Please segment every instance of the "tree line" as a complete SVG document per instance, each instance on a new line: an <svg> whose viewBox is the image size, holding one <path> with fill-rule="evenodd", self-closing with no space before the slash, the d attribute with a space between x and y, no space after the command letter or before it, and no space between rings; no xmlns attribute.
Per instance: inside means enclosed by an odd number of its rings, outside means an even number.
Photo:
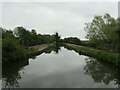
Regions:
<svg viewBox="0 0 120 90"><path fill-rule="evenodd" d="M26 50L29 46L33 46L43 44L51 44L49 43L57 44L65 42L68 43L66 42L72 43L76 43L77 45L78 40L79 42L78 38L74 38L70 37L70 38L61 39L61 37L58 32L55 33L51 35L49 34L37 34L36 30L34 29L31 30L31 31L21 26L22 27L17 27L13 30L8 30L1 28L0 29L2 32L2 41L3 61L4 62L14 61L24 59L26 58Z"/></svg>
<svg viewBox="0 0 120 90"><path fill-rule="evenodd" d="M30 47L28 46L33 46L43 44L48 44L52 43L56 44L61 43L68 43L80 45L97 48L98 49L107 50L115 52L120 52L120 18L115 19L108 14L103 15L105 16L95 16L91 22L85 24L85 28L84 28L86 32L87 32L86 37L88 40L89 41L81 41L79 38L75 37L70 37L62 39L58 32L55 33L51 35L49 34L38 34L35 29L32 29L31 31L21 26L22 27L17 27L13 30L9 30L3 29L1 26L0 31L2 31L2 44L3 58L3 62L10 61L14 61L25 58L26 56L26 48Z"/></svg>
<svg viewBox="0 0 120 90"><path fill-rule="evenodd" d="M120 50L120 18L114 19L116 18L114 18L109 14L108 13L103 16L95 16L91 22L84 24L86 25L85 28L84 28L87 33L86 38L89 39L89 45L93 46L93 47L101 49L114 51L117 52Z"/></svg>
<svg viewBox="0 0 120 90"><path fill-rule="evenodd" d="M26 55L26 50L29 46L33 46L43 44L48 44L58 42L60 41L60 37L58 33L56 33L52 35L47 34L41 35L43 34L38 34L37 35L36 30L32 29L31 31L27 30L23 27L17 27L13 30L8 30L1 28L0 29L2 32L2 47L3 55L2 53L3 57L3 62L14 61L18 60L25 59Z"/></svg>

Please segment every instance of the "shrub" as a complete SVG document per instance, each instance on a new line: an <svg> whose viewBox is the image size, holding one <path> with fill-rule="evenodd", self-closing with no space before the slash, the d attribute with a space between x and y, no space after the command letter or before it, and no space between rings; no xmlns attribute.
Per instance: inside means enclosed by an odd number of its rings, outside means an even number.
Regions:
<svg viewBox="0 0 120 90"><path fill-rule="evenodd" d="M4 39L2 44L3 58L3 63L6 62L15 61L20 60L25 58L25 54L24 50L17 41L16 39L12 38L8 38Z"/></svg>

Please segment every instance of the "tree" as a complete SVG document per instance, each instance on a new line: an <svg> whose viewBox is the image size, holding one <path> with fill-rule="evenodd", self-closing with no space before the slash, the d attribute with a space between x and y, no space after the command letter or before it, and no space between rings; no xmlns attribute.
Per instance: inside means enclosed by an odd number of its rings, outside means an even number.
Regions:
<svg viewBox="0 0 120 90"><path fill-rule="evenodd" d="M22 27L19 27L15 28L15 35L19 37L21 44L25 46L29 46L31 41L31 36L30 31L29 31Z"/></svg>
<svg viewBox="0 0 120 90"><path fill-rule="evenodd" d="M81 44L81 40L79 38L75 37L70 37L68 38L64 38L64 42L74 44L80 45Z"/></svg>
<svg viewBox="0 0 120 90"><path fill-rule="evenodd" d="M120 54L120 17L117 19L118 23L118 27L117 31L118 37L118 51Z"/></svg>
<svg viewBox="0 0 120 90"><path fill-rule="evenodd" d="M55 38L55 42L58 43L60 42L60 36L57 31L54 36Z"/></svg>
<svg viewBox="0 0 120 90"><path fill-rule="evenodd" d="M15 37L14 36L12 31L7 31L9 30L4 31L3 29L2 34L3 34L2 37L3 37L2 40L2 48L3 54L2 52L3 63L6 62L15 61L23 59L25 59L25 52L19 43L19 40Z"/></svg>
<svg viewBox="0 0 120 90"><path fill-rule="evenodd" d="M38 37L36 31L37 30L32 29L30 33L31 33L31 40L30 45L33 45L31 46L36 45L38 44Z"/></svg>
<svg viewBox="0 0 120 90"><path fill-rule="evenodd" d="M109 44L113 46L115 46L118 40L118 35L117 37L116 31L118 27L118 25L117 21L108 14L103 15L105 16L95 16L93 20L92 21L92 22L84 24L86 25L85 30L87 33L87 34L86 38L90 40L90 42L91 42L97 45Z"/></svg>
<svg viewBox="0 0 120 90"><path fill-rule="evenodd" d="M31 32L32 35L37 35L36 30L34 29L32 29Z"/></svg>

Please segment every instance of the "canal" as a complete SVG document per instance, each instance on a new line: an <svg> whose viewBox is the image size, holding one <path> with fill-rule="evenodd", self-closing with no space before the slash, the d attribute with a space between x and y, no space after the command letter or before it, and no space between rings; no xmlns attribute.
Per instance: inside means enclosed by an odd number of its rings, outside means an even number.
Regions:
<svg viewBox="0 0 120 90"><path fill-rule="evenodd" d="M63 47L53 47L55 48L50 48L41 54L29 59L25 62L22 61L20 62L7 65L3 65L3 71L2 75L3 79L3 84L2 82L3 87L10 88L54 88L115 88L119 87L120 80L119 75L120 68L114 65L104 62L100 62L100 61L88 56L81 55L73 50L68 50L67 48Z"/></svg>

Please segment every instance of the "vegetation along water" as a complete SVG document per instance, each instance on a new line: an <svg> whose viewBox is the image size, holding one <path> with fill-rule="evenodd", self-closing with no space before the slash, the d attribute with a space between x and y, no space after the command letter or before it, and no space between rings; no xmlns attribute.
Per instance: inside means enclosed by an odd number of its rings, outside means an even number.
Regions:
<svg viewBox="0 0 120 90"><path fill-rule="evenodd" d="M21 26L17 27L13 30L7 30L1 27L0 29L2 32L2 48L3 54L2 52L3 73L3 79L4 81L3 86L6 87L32 87L29 85L34 85L34 87L46 87L44 86L51 87L85 87L87 79L91 80L90 81L88 87L119 87L120 83L119 74L118 74L120 67L120 18L116 19L109 15L111 14L106 14L103 16L95 16L91 22L85 24L86 38L89 40L81 40L77 37L69 37L62 39L59 33L57 32L53 34L38 34L35 29L29 30ZM85 79L84 82L79 82L83 79L81 78ZM40 86L35 83L39 82ZM55 81L53 81L53 76L55 79ZM79 75L84 77L80 78ZM30 62L33 65L29 65ZM22 74L22 73L26 73L27 74ZM69 82L73 81L73 83ZM71 51L68 50L73 50ZM80 68L80 73L79 71ZM74 75L72 74L75 73ZM80 80L77 79L79 78ZM48 83L47 81L48 78Z"/></svg>

